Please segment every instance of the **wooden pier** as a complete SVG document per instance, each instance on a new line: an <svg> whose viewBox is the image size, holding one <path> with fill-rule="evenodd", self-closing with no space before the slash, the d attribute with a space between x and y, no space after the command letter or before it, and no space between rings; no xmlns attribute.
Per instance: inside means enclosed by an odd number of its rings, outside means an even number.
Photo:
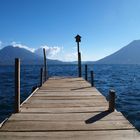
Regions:
<svg viewBox="0 0 140 140"><path fill-rule="evenodd" d="M43 84L41 88L39 89L25 102L22 105L19 113L12 114L10 118L6 121L0 129L0 140L62 140L97 140L140 140L140 134L124 117L121 113L116 111L112 112L108 112L108 103L104 96L94 87L90 87L92 86L82 78L71 78L57 77L53 77Z"/></svg>

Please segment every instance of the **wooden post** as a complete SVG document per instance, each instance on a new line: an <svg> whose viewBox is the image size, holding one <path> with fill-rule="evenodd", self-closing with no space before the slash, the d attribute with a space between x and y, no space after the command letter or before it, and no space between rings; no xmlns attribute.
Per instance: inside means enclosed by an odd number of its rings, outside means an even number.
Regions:
<svg viewBox="0 0 140 140"><path fill-rule="evenodd" d="M78 56L78 69L79 77L82 77L82 73L81 62L81 53L79 51Z"/></svg>
<svg viewBox="0 0 140 140"><path fill-rule="evenodd" d="M94 87L94 76L93 71L90 72L91 76L91 86Z"/></svg>
<svg viewBox="0 0 140 140"><path fill-rule="evenodd" d="M47 71L46 58L46 52L45 48L43 48L44 60L44 81L48 80L47 79Z"/></svg>
<svg viewBox="0 0 140 140"><path fill-rule="evenodd" d="M87 63L85 66L85 79L87 82Z"/></svg>
<svg viewBox="0 0 140 140"><path fill-rule="evenodd" d="M43 82L43 68L41 68L40 71L40 88L42 86Z"/></svg>
<svg viewBox="0 0 140 140"><path fill-rule="evenodd" d="M20 110L20 60L21 59L17 58L15 60L15 113L18 113Z"/></svg>
<svg viewBox="0 0 140 140"><path fill-rule="evenodd" d="M114 111L115 107L115 91L114 90L110 90L109 93L109 111L112 112Z"/></svg>
<svg viewBox="0 0 140 140"><path fill-rule="evenodd" d="M79 46L79 42L81 42L81 36L79 35L78 34L75 38L77 43L77 47L78 57L78 76L81 77L82 77L82 73L81 62L81 55Z"/></svg>

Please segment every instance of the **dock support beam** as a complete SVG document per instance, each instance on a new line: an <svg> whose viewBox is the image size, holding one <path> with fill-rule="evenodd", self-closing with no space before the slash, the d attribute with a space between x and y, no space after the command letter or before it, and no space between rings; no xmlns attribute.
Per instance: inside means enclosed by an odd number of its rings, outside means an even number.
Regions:
<svg viewBox="0 0 140 140"><path fill-rule="evenodd" d="M85 66L85 79L87 82L87 63Z"/></svg>
<svg viewBox="0 0 140 140"><path fill-rule="evenodd" d="M94 76L93 71L90 71L91 77L91 86L94 87Z"/></svg>
<svg viewBox="0 0 140 140"><path fill-rule="evenodd" d="M110 90L109 93L109 111L112 112L115 110L115 91L114 90Z"/></svg>
<svg viewBox="0 0 140 140"><path fill-rule="evenodd" d="M21 112L20 111L20 60L21 59L17 58L15 60L15 113Z"/></svg>

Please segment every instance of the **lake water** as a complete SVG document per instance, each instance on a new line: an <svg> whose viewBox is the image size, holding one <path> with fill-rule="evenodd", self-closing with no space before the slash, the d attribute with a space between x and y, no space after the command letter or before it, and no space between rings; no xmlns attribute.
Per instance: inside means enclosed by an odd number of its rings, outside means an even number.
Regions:
<svg viewBox="0 0 140 140"><path fill-rule="evenodd" d="M140 65L89 65L88 67L88 71L93 70L94 70L95 76L95 85L102 94L108 99L108 95L109 89L115 89L117 98L116 99L116 107L118 111L121 111L124 115L136 128L140 130ZM0 122L1 122L13 112L14 100L14 67L10 66L0 66ZM25 100L30 94L32 90L32 87L35 86L39 85L40 79L40 70L41 66L21 66L21 101ZM48 66L49 74L49 76L77 76L77 66L75 65L59 65L55 66L51 65L53 66ZM84 65L83 67L83 78L84 76ZM89 75L90 77L90 72Z"/></svg>

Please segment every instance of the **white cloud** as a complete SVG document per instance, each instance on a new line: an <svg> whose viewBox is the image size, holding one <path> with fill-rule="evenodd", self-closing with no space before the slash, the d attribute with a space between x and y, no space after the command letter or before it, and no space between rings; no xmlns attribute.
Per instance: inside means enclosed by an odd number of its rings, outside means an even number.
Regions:
<svg viewBox="0 0 140 140"><path fill-rule="evenodd" d="M67 52L66 49L65 51L63 47L53 46L55 47L50 47L46 45L42 46L38 49L34 51L36 52L35 53L41 56L43 55L43 48L47 49L46 50L46 57L51 59L55 59L63 61L76 61L77 59L77 54L76 50L74 50L70 52Z"/></svg>
<svg viewBox="0 0 140 140"><path fill-rule="evenodd" d="M68 52L66 50L65 51L63 47L57 46L53 46L43 45L36 49L37 48L31 48L25 45L18 42L14 42L16 41L12 42L11 43L12 46L26 49L34 53L35 53L40 56L43 56L43 48L47 49L46 50L46 57L50 59L57 59L63 61L76 61L77 59L77 53L75 48L71 49L74 51ZM0 40L0 48L2 43Z"/></svg>
<svg viewBox="0 0 140 140"><path fill-rule="evenodd" d="M76 61L77 59L77 54L76 49L72 48L72 50L70 51L65 50L64 47L60 47L60 52L55 56L55 60L56 59L63 61Z"/></svg>
<svg viewBox="0 0 140 140"><path fill-rule="evenodd" d="M61 48L62 47L55 46L57 47L53 46L55 47L49 47L45 45L46 46L41 46L41 48L45 48L46 50L46 55L51 56L49 57L53 57L60 52Z"/></svg>
<svg viewBox="0 0 140 140"><path fill-rule="evenodd" d="M50 47L46 45L45 45L43 46L42 46L34 51L34 52L40 56L44 55L43 54L43 48L47 49L46 50L46 57L49 58L56 58L56 56L60 53L61 49L62 48L57 46L51 47Z"/></svg>
<svg viewBox="0 0 140 140"><path fill-rule="evenodd" d="M46 54L47 58L56 59L57 59L57 56L60 52L62 47L54 46L55 47L50 47L46 45L44 45L38 48L39 49L31 48L25 45L18 42L13 41L12 43L11 41L11 45L14 47L17 47L26 49L30 51L39 55L40 56L44 55L43 54L43 48L47 49L46 50Z"/></svg>
<svg viewBox="0 0 140 140"><path fill-rule="evenodd" d="M20 43L18 43L14 41L12 42L11 43L12 46L26 49L32 52L36 51L35 50L34 48L31 48L27 46Z"/></svg>

